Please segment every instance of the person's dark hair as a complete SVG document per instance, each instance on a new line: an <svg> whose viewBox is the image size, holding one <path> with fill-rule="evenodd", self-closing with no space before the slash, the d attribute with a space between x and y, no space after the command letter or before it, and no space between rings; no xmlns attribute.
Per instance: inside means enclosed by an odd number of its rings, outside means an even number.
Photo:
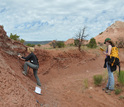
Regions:
<svg viewBox="0 0 124 107"><path fill-rule="evenodd" d="M110 43L113 48L115 45L113 42L114 41L109 40L105 42L107 42Z"/></svg>

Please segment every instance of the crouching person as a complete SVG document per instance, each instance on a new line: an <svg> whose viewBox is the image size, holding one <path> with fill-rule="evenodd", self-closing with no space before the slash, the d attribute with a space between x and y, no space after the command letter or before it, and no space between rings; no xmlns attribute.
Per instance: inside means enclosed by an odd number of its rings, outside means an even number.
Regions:
<svg viewBox="0 0 124 107"><path fill-rule="evenodd" d="M25 75L27 75L28 66L29 67L33 69L33 71L34 75L36 79L37 83L38 86L42 86L41 85L40 81L37 75L37 73L39 66L38 58L36 56L33 52L34 52L34 48L27 48L27 50L29 54L27 57L26 57L19 55L18 56L19 58L26 61L24 64L24 71L21 72ZM28 62L29 61L31 62Z"/></svg>

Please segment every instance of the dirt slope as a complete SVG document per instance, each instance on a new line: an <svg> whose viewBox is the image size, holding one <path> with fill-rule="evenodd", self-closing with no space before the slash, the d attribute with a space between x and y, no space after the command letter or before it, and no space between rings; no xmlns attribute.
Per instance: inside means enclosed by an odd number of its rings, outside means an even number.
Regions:
<svg viewBox="0 0 124 107"><path fill-rule="evenodd" d="M2 26L0 26L0 107L33 107L37 106L36 100L34 94L33 96L33 91L30 92L30 90L34 90L34 89L36 85L33 81L30 80L30 78L24 77L21 72L23 71L22 66L23 62L19 61L19 59L17 57L17 53L23 53L23 55L26 51L26 47L22 44L13 40L12 40L9 38L8 37Z"/></svg>

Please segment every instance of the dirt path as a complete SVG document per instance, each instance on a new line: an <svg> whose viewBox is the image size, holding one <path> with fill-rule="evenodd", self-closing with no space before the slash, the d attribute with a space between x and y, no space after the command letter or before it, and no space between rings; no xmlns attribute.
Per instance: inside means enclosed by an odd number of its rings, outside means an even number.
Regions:
<svg viewBox="0 0 124 107"><path fill-rule="evenodd" d="M70 75L66 75L66 76L61 75L54 79L53 79L44 86L45 91L43 97L45 99L45 103L44 107L83 107L103 107L115 107L120 106L118 107L123 107L124 102L120 101L118 96L115 96L114 92L110 95L109 95L102 91L102 87L104 86L99 87L95 87L93 81L93 75L94 75L100 71L92 72L87 72L83 71L85 72ZM85 90L84 81L86 79L88 79L88 88L86 89Z"/></svg>

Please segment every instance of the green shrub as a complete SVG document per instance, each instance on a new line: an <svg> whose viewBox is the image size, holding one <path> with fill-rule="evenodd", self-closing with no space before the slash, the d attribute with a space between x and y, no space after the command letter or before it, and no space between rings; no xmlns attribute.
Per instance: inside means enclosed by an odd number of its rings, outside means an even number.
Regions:
<svg viewBox="0 0 124 107"><path fill-rule="evenodd" d="M120 74L118 78L119 83L123 86L124 86L124 71L120 71Z"/></svg>
<svg viewBox="0 0 124 107"><path fill-rule="evenodd" d="M32 44L28 43L27 46L32 47L36 46L34 45L36 44Z"/></svg>
<svg viewBox="0 0 124 107"><path fill-rule="evenodd" d="M49 45L53 47L54 48L58 48L56 47L60 48L65 47L65 45L63 41L54 41Z"/></svg>
<svg viewBox="0 0 124 107"><path fill-rule="evenodd" d="M122 89L115 89L115 94L117 95L121 93L122 91Z"/></svg>
<svg viewBox="0 0 124 107"><path fill-rule="evenodd" d="M84 82L84 88L87 89L88 87L88 79L85 79Z"/></svg>
<svg viewBox="0 0 124 107"><path fill-rule="evenodd" d="M74 44L72 43L70 44L68 45L70 46L74 46Z"/></svg>
<svg viewBox="0 0 124 107"><path fill-rule="evenodd" d="M119 99L121 99L119 100L124 99L124 96L120 96Z"/></svg>
<svg viewBox="0 0 124 107"><path fill-rule="evenodd" d="M100 36L103 32L100 32L102 33L99 33Z"/></svg>
<svg viewBox="0 0 124 107"><path fill-rule="evenodd" d="M74 45L77 46L79 46L79 39L75 39L74 41Z"/></svg>
<svg viewBox="0 0 124 107"><path fill-rule="evenodd" d="M96 40L93 38L91 38L89 44L87 46L90 48L96 48L97 46Z"/></svg>
<svg viewBox="0 0 124 107"><path fill-rule="evenodd" d="M23 43L26 41L23 39L21 39L20 42Z"/></svg>
<svg viewBox="0 0 124 107"><path fill-rule="evenodd" d="M64 42L62 41L57 41L56 44L58 48L61 48L65 46Z"/></svg>
<svg viewBox="0 0 124 107"><path fill-rule="evenodd" d="M22 43L26 42L24 41L26 40L18 38L21 37L16 34L12 34L11 32L10 36L10 40L11 39L18 41Z"/></svg>
<svg viewBox="0 0 124 107"><path fill-rule="evenodd" d="M38 44L36 45L40 47L41 45L42 44Z"/></svg>
<svg viewBox="0 0 124 107"><path fill-rule="evenodd" d="M19 37L21 37L16 34L13 35L11 32L10 37L11 39L15 40L19 40L19 38Z"/></svg>
<svg viewBox="0 0 124 107"><path fill-rule="evenodd" d="M94 84L98 86L101 85L103 78L103 76L101 75L95 75L94 78Z"/></svg>

